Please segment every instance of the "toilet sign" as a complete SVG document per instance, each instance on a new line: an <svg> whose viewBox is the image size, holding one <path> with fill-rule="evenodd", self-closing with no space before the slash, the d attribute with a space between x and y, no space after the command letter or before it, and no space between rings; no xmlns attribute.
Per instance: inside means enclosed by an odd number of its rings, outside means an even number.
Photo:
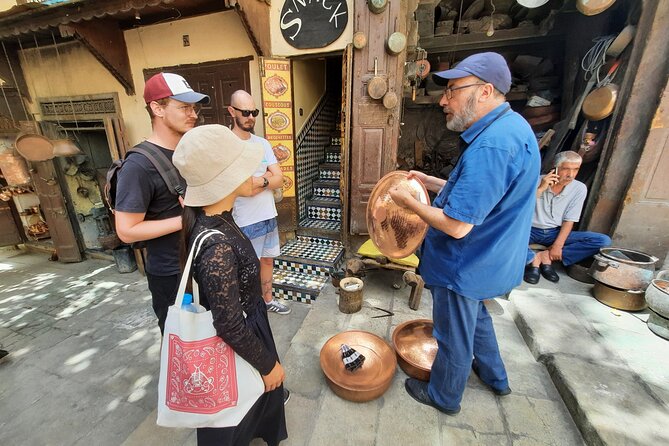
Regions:
<svg viewBox="0 0 669 446"><path fill-rule="evenodd" d="M286 0L282 8L280 16L280 29L285 40L292 46L299 49L322 48L332 43L342 34L348 23L348 8L346 0Z"/></svg>

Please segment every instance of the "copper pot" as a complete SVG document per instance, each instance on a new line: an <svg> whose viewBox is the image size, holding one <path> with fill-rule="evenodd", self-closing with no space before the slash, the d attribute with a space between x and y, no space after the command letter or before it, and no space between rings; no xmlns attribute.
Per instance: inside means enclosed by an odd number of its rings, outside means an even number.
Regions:
<svg viewBox="0 0 669 446"><path fill-rule="evenodd" d="M395 373L397 362L393 349L381 337L365 331L352 330L340 333L330 338L321 349L320 356L320 364L329 386L335 394L344 399L356 402L364 402L373 400L384 394L390 385ZM350 372L344 366L340 350L341 344L345 344L365 356L365 361L360 369Z"/></svg>
<svg viewBox="0 0 669 446"><path fill-rule="evenodd" d="M593 293L596 299L607 306L626 311L639 311L646 308L646 302L644 296L644 291L634 290L627 291L613 288L600 282L596 281L593 289Z"/></svg>
<svg viewBox="0 0 669 446"><path fill-rule="evenodd" d="M409 376L424 381L429 381L432 365L436 356L438 348L436 339L432 336L433 326L432 320L428 319L418 319L405 322L397 326L394 331L392 337L393 345L397 354L398 362L403 371Z"/></svg>
<svg viewBox="0 0 669 446"><path fill-rule="evenodd" d="M646 290L646 300L650 309L665 318L669 318L669 270L659 272L656 279L653 280Z"/></svg>
<svg viewBox="0 0 669 446"><path fill-rule="evenodd" d="M594 261L590 269L590 274L595 280L611 287L623 290L645 290L652 281L655 263L659 260L655 257L638 251L620 248L601 248L600 253L594 256Z"/></svg>

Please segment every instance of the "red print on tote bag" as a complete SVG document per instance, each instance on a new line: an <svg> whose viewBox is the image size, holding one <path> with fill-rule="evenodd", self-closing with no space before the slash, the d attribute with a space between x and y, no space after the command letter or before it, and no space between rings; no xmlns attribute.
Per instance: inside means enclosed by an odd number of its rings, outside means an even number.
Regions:
<svg viewBox="0 0 669 446"><path fill-rule="evenodd" d="M238 398L234 351L217 336L203 340L190 342L181 340L176 334L169 334L168 381L166 404L169 408L176 411L205 414L216 413L224 409L236 406Z"/></svg>

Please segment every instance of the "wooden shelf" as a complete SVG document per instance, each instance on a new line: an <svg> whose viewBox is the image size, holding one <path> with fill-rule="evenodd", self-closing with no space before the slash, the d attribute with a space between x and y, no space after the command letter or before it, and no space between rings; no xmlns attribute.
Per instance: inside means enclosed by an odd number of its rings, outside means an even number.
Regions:
<svg viewBox="0 0 669 446"><path fill-rule="evenodd" d="M492 37L488 37L485 33L457 34L447 36L424 38L419 39L418 46L426 50L431 54L456 51L477 50L507 46L533 44L551 42L564 39L564 34L552 32L542 35L539 30L539 26L527 26L513 29L496 30Z"/></svg>

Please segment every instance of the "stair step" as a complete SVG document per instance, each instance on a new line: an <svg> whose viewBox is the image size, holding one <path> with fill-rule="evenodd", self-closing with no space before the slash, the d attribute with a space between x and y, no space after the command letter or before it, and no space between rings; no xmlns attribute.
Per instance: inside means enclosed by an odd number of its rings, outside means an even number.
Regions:
<svg viewBox="0 0 669 446"><path fill-rule="evenodd" d="M285 269L275 268L273 272L273 297L280 298L308 303L312 303L317 297L327 281L327 276L318 275L311 273L306 273L298 271L290 271Z"/></svg>
<svg viewBox="0 0 669 446"><path fill-rule="evenodd" d="M340 198L340 185L339 180L317 180L313 182L313 188L312 190L314 198L319 197L327 197Z"/></svg>
<svg viewBox="0 0 669 446"><path fill-rule="evenodd" d="M319 179L340 179L340 164L336 163L320 163L319 166Z"/></svg>
<svg viewBox="0 0 669 446"><path fill-rule="evenodd" d="M321 220L340 221L341 219L341 204L339 198L323 198L319 197L319 198L310 199L306 201L308 218Z"/></svg>
<svg viewBox="0 0 669 446"><path fill-rule="evenodd" d="M326 276L330 271L339 267L343 260L343 256L344 252L342 243L338 240L315 237L298 236L297 238L288 242L282 247L280 256L274 259L274 264L275 268L291 271L295 271Z"/></svg>
<svg viewBox="0 0 669 446"><path fill-rule="evenodd" d="M341 161L341 153L339 152L326 152L325 155L325 161L328 163L340 163Z"/></svg>

